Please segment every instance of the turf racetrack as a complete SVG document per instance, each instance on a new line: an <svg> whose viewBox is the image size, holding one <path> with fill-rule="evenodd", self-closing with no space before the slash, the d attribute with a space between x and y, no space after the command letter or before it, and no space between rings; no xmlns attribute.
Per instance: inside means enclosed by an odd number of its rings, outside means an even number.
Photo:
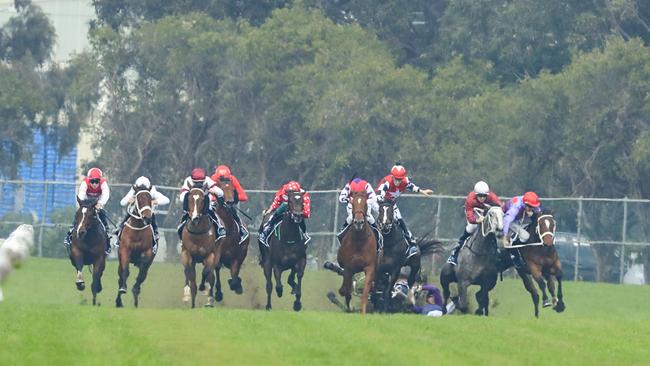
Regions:
<svg viewBox="0 0 650 366"><path fill-rule="evenodd" d="M325 295L327 290L339 288L340 280L335 274L323 271L307 272L303 282L303 312L290 311L293 298L287 285L282 299L273 298L274 311L261 310L265 302L264 283L259 266L248 264L242 269L245 294L237 296L228 289L224 290L224 304L212 309L207 308L187 309L181 301L183 280L181 265L154 263L143 286L140 309L133 309L130 290L124 297L126 309L113 308L117 287L116 261L109 262L104 277L104 290L99 296L101 307L91 307L89 271L83 271L88 286L82 294L74 286L74 270L67 260L30 258L22 268L12 273L4 289L6 299L0 306L0 365L248 365L450 365L473 364L502 365L556 364L563 365L646 365L650 363L650 287L564 282L566 312L558 314L549 309L541 309L539 320L533 317L529 295L517 280L501 281L491 295L490 317L450 316L437 319L414 315L374 315L344 314L328 302ZM137 272L132 269L129 284L133 283ZM196 300L202 305L206 298L200 294Z"/></svg>

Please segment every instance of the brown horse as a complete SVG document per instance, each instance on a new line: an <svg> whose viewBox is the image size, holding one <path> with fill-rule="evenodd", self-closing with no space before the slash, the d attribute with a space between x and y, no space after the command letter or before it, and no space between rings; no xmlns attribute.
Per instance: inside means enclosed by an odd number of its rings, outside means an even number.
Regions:
<svg viewBox="0 0 650 366"><path fill-rule="evenodd" d="M295 299L293 306L294 311L300 311L302 307L301 300L301 289L306 263L306 238L301 229L301 225L304 225L303 219L304 192L295 192L287 191L288 202L285 210L282 214L282 219L278 227L272 231L267 240L269 246L259 243L261 259L260 263L263 269L266 280L267 303L266 309L271 311L271 296L273 284L271 276L274 275L276 283L276 295L281 298L283 292L283 287L281 281L282 272L289 269L291 270L287 283L291 286ZM284 204L278 210L285 209Z"/></svg>
<svg viewBox="0 0 650 366"><path fill-rule="evenodd" d="M243 240L237 223L234 217L235 203L235 190L231 180L217 180L217 185L223 190L225 204L218 204L216 212L225 227L226 235L217 240L221 253L220 260L215 269L216 279L216 290L215 297L217 301L223 300L223 294L221 289L220 272L221 267L224 266L230 269L231 278L228 282L231 290L238 294L243 294L242 282L239 273L242 265L247 255L250 237L248 236Z"/></svg>
<svg viewBox="0 0 650 366"><path fill-rule="evenodd" d="M347 228L343 234L337 256L337 260L341 268L343 268L343 282L338 294L345 297L347 310L352 311L350 304L352 293L352 276L356 273L363 271L365 275L364 287L361 299L361 311L364 315L367 311L369 291L374 279L378 261L378 254L376 238L370 225L366 219L366 215L368 206L367 200L367 196L365 192L351 192L350 199L352 207L353 219L353 223Z"/></svg>
<svg viewBox="0 0 650 366"><path fill-rule="evenodd" d="M524 244L519 250L527 265L527 269L517 269L519 276L521 277L525 287L531 295L534 306L535 317L538 317L539 295L531 279L531 276L537 283L543 295L543 307L547 307L552 305L554 310L559 313L565 311L565 305L563 301L562 284L562 278L563 274L560 261L556 250L554 246L554 239L556 227L556 223L552 210L546 210L539 214L536 213L533 217L533 223L527 229L530 235L529 244ZM546 285L544 280L545 278L552 297L552 303L549 299L546 292ZM558 289L558 293L556 298L555 294L555 290L554 279L557 279Z"/></svg>
<svg viewBox="0 0 650 366"><path fill-rule="evenodd" d="M187 193L189 220L185 225L182 232L181 261L184 267L185 280L185 294L183 300L187 302L191 295L192 308L195 308L195 303L197 291L195 264L201 262L203 262L202 279L198 290L204 291L206 280L208 283L208 300L205 306L210 307L214 306L213 288L214 278L214 271L220 255L219 247L216 242L216 234L213 223L208 214L210 207L209 199L203 188L193 188Z"/></svg>
<svg viewBox="0 0 650 366"><path fill-rule="evenodd" d="M118 240L119 244L118 255L119 262L118 273L119 278L118 283L118 294L116 300L116 307L123 307L121 295L126 293L127 289L127 281L129 274L129 264L132 263L140 269L135 283L132 289L134 300L134 306L138 308L138 303L141 286L146 278L149 268L153 262L155 255L153 250L154 244L152 221L153 214L152 199L150 191L145 187L134 187L135 197L134 203L127 208L129 217L120 233Z"/></svg>
<svg viewBox="0 0 650 366"><path fill-rule="evenodd" d="M75 225L72 231L69 257L73 265L77 271L76 282L77 289L82 292L85 288L85 284L82 273L83 265L92 265L93 280L91 286L93 297L93 305L97 304L96 297L98 293L102 291L101 277L105 268L106 256L105 250L107 241L109 240L96 208L97 198L82 200L77 199L79 207L75 215Z"/></svg>

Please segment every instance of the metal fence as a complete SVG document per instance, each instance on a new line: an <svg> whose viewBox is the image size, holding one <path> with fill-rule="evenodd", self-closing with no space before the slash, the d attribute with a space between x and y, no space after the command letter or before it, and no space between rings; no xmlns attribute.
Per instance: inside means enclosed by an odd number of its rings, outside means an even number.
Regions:
<svg viewBox="0 0 650 366"><path fill-rule="evenodd" d="M639 269L634 260L646 258L650 253L650 244L647 240L650 229L650 200L586 198L567 197L563 198L542 198L544 207L554 208L558 230L556 245L561 256L566 279L579 280L598 280L610 282L623 282L630 269ZM73 199L68 207L53 207L58 195L74 192L79 184L63 182L0 180L0 236L4 237L20 223L31 223L35 227L36 239L35 255L49 257L67 257L62 243L66 232L73 218L76 207ZM464 226L463 196L436 195L428 197L410 194L401 197L399 203L400 209L409 227L416 236L428 235L446 243L449 249L461 233ZM336 235L345 218L345 208L337 202L338 190L310 191L312 199L312 216L308 223L308 230L313 238L308 251L311 266L319 266L323 261L334 259L338 248ZM157 260L177 260L179 244L176 229L181 213L177 187L157 186L158 190L172 199L169 207L158 207L157 214L162 238L161 247ZM262 209L268 206L273 198L275 191L249 190L249 202L241 203L239 208L254 219L248 223L254 238L260 223ZM118 204L131 185L111 183L111 200L106 207L111 222L119 225L126 211ZM429 259L430 270L434 270L446 259L444 255ZM25 190L34 191L35 187L42 187L39 195L25 196ZM257 245L251 245L250 259L255 258Z"/></svg>

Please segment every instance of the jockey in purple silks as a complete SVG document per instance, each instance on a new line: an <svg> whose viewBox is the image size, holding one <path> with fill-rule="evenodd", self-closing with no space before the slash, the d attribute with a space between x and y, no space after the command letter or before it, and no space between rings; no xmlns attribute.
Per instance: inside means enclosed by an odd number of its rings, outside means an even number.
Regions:
<svg viewBox="0 0 650 366"><path fill-rule="evenodd" d="M525 267L525 266L517 248L509 248L511 245L511 238L520 243L524 244L528 242L530 235L526 229L531 223L531 218L534 213L541 212L541 202L535 192L527 192L521 196L516 196L507 201L503 207L505 213L504 217L503 234L503 246L508 250L515 265L519 270Z"/></svg>

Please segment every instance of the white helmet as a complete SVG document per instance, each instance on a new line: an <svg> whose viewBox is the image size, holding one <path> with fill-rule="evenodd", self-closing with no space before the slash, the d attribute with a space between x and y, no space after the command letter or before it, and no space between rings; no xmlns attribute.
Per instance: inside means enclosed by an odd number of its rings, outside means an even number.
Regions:
<svg viewBox="0 0 650 366"><path fill-rule="evenodd" d="M483 181L480 181L476 183L474 187L474 193L478 195L487 195L490 191L489 187L487 183Z"/></svg>
<svg viewBox="0 0 650 366"><path fill-rule="evenodd" d="M140 177L136 179L134 186L137 187L144 187L147 189L151 189L151 185L150 181L147 177L143 176L140 176Z"/></svg>

